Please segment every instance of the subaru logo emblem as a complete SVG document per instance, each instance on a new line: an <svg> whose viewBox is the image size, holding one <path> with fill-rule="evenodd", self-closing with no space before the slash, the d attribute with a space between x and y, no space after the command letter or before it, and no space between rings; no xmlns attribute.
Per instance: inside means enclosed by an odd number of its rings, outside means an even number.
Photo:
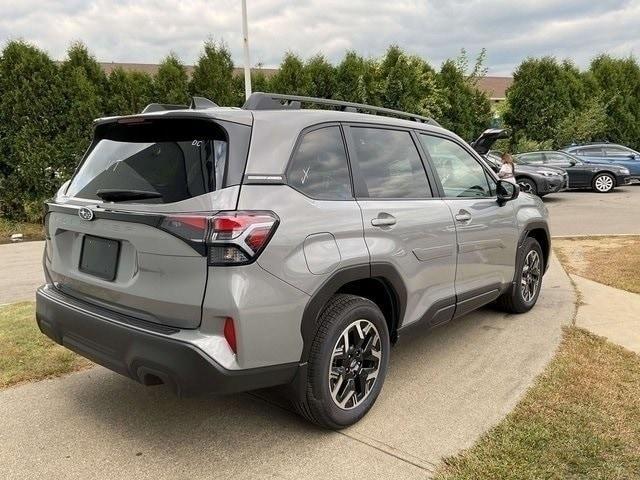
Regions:
<svg viewBox="0 0 640 480"><path fill-rule="evenodd" d="M83 207L79 209L78 214L80 218L84 220L89 221L93 220L94 216L94 214L92 210L86 207Z"/></svg>

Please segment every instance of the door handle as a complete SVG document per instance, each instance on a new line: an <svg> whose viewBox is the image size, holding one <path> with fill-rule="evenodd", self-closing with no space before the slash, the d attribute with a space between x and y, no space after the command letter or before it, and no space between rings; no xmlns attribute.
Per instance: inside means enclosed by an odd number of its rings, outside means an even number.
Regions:
<svg viewBox="0 0 640 480"><path fill-rule="evenodd" d="M464 210L460 210L455 216L455 220L462 223L469 222L472 218L471 214L468 211Z"/></svg>
<svg viewBox="0 0 640 480"><path fill-rule="evenodd" d="M371 225L380 227L385 226L391 226L396 224L396 218L390 214L384 213L380 213L377 217L371 220Z"/></svg>

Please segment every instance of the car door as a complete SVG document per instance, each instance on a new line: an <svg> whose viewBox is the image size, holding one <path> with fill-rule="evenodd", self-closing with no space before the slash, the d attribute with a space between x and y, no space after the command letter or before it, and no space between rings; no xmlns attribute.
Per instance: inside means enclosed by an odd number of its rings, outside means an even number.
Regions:
<svg viewBox="0 0 640 480"><path fill-rule="evenodd" d="M569 177L569 185L572 187L586 186L590 185L590 181L591 173L581 164L577 163L575 159L567 154L560 152L544 152L545 164L550 166L562 168L566 171Z"/></svg>
<svg viewBox="0 0 640 480"><path fill-rule="evenodd" d="M636 176L640 175L640 157L633 150L620 146L611 145L611 146L604 146L604 152L608 161L612 163L626 167L630 170L631 175Z"/></svg>
<svg viewBox="0 0 640 480"><path fill-rule="evenodd" d="M498 204L495 192L496 179L482 166L480 161L462 142L433 134L420 133L419 137L422 145L434 167L441 194L454 216L457 236L457 266L455 285L458 304L455 315L462 314L494 299L512 281L514 276L517 241L517 227L512 203Z"/></svg>
<svg viewBox="0 0 640 480"><path fill-rule="evenodd" d="M354 191L363 216L365 241L370 255L372 275L390 268L396 271L406 288L407 294L404 318L401 322L402 327L422 319L431 324L441 323L452 319L455 303L456 235L451 212L443 200L435 197L416 143L415 135L409 130L357 124L345 126L346 135L354 182Z"/></svg>

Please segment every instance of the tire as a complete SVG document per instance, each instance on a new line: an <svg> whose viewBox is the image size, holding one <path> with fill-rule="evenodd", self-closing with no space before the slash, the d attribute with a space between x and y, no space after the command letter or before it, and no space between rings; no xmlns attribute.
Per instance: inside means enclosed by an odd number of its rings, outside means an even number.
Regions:
<svg viewBox="0 0 640 480"><path fill-rule="evenodd" d="M340 429L356 423L369 411L375 402L382 388L386 374L390 349L390 338L387 324L382 313L375 303L362 297L338 293L329 300L319 318L316 331L310 350L305 390L295 402L298 412L311 422L322 427L332 429ZM352 356L347 355L343 357L345 338L345 331L350 343ZM358 341L365 343L363 351L359 352ZM367 380L363 379L377 375Z"/></svg>
<svg viewBox="0 0 640 480"><path fill-rule="evenodd" d="M593 178L592 185L593 190L599 193L609 193L614 189L616 184L615 179L612 174L604 173L599 173Z"/></svg>
<svg viewBox="0 0 640 480"><path fill-rule="evenodd" d="M524 177L526 178L523 178L517 179L517 183L522 186L524 186L523 191L527 192L533 195L538 195L538 191L536 183L531 179Z"/></svg>
<svg viewBox="0 0 640 480"><path fill-rule="evenodd" d="M516 279L514 285L496 301L498 307L507 312L512 313L524 313L530 310L536 303L541 289L543 272L544 272L544 259L540 245L534 238L528 237L520 249L516 265ZM535 260L537 256L537 267L535 267ZM536 277L535 282L532 282L532 277Z"/></svg>

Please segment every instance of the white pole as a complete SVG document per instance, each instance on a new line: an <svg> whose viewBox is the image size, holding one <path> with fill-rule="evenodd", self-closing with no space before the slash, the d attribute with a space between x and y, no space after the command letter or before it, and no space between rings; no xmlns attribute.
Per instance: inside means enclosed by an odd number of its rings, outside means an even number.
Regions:
<svg viewBox="0 0 640 480"><path fill-rule="evenodd" d="M245 98L248 99L252 92L251 83L250 58L249 53L248 30L247 13L246 0L242 0L242 30L243 36L244 58L244 68L245 90Z"/></svg>

